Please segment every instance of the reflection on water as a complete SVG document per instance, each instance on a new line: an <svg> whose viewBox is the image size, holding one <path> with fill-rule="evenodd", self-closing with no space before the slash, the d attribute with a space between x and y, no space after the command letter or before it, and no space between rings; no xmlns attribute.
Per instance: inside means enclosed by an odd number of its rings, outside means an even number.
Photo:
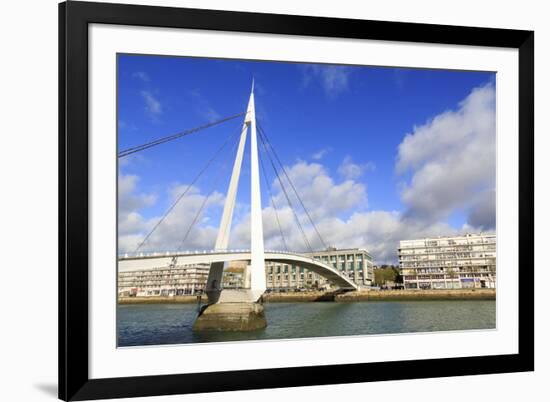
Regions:
<svg viewBox="0 0 550 402"><path fill-rule="evenodd" d="M193 333L192 326L197 315L195 304L119 305L118 310L118 346L127 346L237 341L244 340L273 339L372 334L384 334L494 328L496 318L495 301L377 301L345 303L329 302L289 303L273 303L264 305L268 324L267 328L251 332L227 332Z"/></svg>

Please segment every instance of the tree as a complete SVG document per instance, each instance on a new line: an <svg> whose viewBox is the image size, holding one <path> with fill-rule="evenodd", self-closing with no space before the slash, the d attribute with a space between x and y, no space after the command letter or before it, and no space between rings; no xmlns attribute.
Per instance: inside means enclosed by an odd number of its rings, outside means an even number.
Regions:
<svg viewBox="0 0 550 402"><path fill-rule="evenodd" d="M380 268L374 271L375 279L375 284L379 286L384 285L388 282L402 283L402 277L400 274L398 267L390 265L382 265Z"/></svg>

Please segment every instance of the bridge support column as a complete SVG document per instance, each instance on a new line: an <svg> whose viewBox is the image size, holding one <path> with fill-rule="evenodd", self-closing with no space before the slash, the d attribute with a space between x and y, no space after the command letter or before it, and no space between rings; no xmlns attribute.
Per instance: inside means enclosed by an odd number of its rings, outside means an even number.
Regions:
<svg viewBox="0 0 550 402"><path fill-rule="evenodd" d="M241 302L226 302L222 303L209 304L202 309L193 326L193 331L252 331L262 329L267 326L263 305L259 303Z"/></svg>

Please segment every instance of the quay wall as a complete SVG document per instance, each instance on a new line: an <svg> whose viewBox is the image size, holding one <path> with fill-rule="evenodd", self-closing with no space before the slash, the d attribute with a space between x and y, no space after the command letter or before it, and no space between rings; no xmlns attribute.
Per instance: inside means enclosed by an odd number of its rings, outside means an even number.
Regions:
<svg viewBox="0 0 550 402"><path fill-rule="evenodd" d="M418 300L496 300L496 289L451 289L447 290L443 289L439 290L433 290L392 290L370 291L359 291L340 294L335 297L336 301L346 302L359 301L374 301L405 300L409 301Z"/></svg>
<svg viewBox="0 0 550 402"><path fill-rule="evenodd" d="M264 302L270 303L271 302L306 302L329 301L335 301L335 294L332 292L326 292L320 291L316 292L312 291L310 292L299 292L277 293L279 292L263 294L263 298Z"/></svg>
<svg viewBox="0 0 550 402"><path fill-rule="evenodd" d="M181 296L167 297L161 296L139 297L118 297L118 303L126 305L129 304L168 304L172 303L174 304L197 303L197 296L189 295L185 296ZM207 301L207 296L203 296L201 300L204 305Z"/></svg>
<svg viewBox="0 0 550 402"><path fill-rule="evenodd" d="M445 290L441 290L370 290L356 291L344 293L328 292L299 292L277 293L268 293L263 296L263 300L268 303L285 302L309 302L332 301L343 302L366 301L385 301L402 300L411 301L416 300L420 301L425 300L496 300L496 289L453 289ZM186 296L162 297L159 296L147 297L125 297L119 298L119 304L138 304L197 303L197 296L191 296ZM207 296L203 296L200 303L207 304Z"/></svg>

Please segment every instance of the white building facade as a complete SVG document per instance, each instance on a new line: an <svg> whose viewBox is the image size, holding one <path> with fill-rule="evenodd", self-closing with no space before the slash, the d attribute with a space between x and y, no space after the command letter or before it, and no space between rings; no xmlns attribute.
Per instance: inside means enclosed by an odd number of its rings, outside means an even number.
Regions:
<svg viewBox="0 0 550 402"><path fill-rule="evenodd" d="M344 249L328 248L327 250L304 254L312 257L340 271L361 287L369 287L372 283L374 279L372 257L367 250L358 248L348 249ZM274 291L291 291L297 289L327 289L331 288L331 284L322 276L295 265L266 262L267 288Z"/></svg>
<svg viewBox="0 0 550 402"><path fill-rule="evenodd" d="M398 250L400 270L402 275L405 289L453 289L476 288L496 288L496 235L480 233L461 236L428 238L413 240L406 240L400 241L400 246Z"/></svg>
<svg viewBox="0 0 550 402"><path fill-rule="evenodd" d="M118 276L118 293L119 297L131 297L136 296L140 297L159 296L172 297L170 296L193 295L204 289L208 276L210 264L196 264L192 265L178 265L174 267L167 266L151 268L139 270L128 270L123 271L119 269Z"/></svg>

